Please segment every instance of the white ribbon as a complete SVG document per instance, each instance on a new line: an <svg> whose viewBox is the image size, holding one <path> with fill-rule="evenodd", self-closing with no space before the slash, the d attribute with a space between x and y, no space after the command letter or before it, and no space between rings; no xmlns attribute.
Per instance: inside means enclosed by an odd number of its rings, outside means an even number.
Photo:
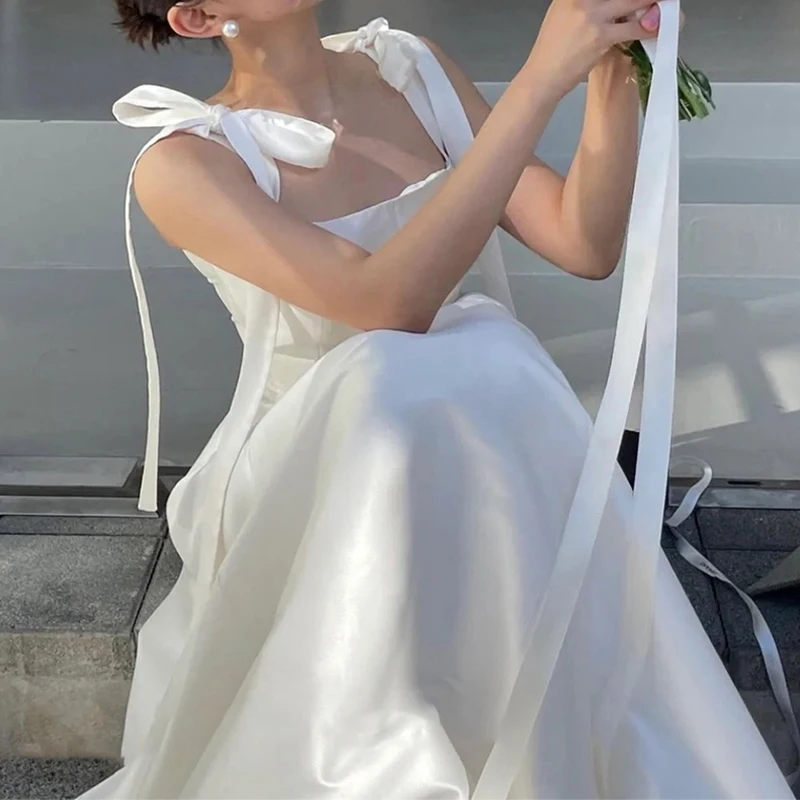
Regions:
<svg viewBox="0 0 800 800"><path fill-rule="evenodd" d="M272 141L256 138L242 113L231 111L221 106L210 106L181 93L159 87L141 86L114 104L113 112L118 121L131 127L144 128L156 126L165 128L143 147L132 165L127 182L125 202L125 236L130 270L139 312L147 371L148 410L146 443L138 509L151 513L158 510L158 472L161 406L159 364L147 297L133 242L131 216L133 178L140 159L154 143L180 128L190 129L217 130L225 135L232 147L248 166L260 187L271 196L277 196L279 189L278 172L273 160L265 157L265 151ZM319 160L324 143L319 137L312 138L307 160ZM291 139L282 152L302 154ZM270 330L274 327L271 320L263 330ZM263 354L267 361L267 370L271 353ZM208 573L211 567L204 564L203 573ZM212 557L217 559L217 544Z"/></svg>
<svg viewBox="0 0 800 800"><path fill-rule="evenodd" d="M159 86L144 85L134 89L114 104L113 113L117 120L128 127L141 128L191 129L201 135L224 132L226 125L247 129L240 137L254 142L261 154L257 161L267 158L310 169L321 168L327 165L336 136L333 130L313 121L275 111L263 109L250 109L232 110L222 105L213 105L202 102L180 92Z"/></svg>
<svg viewBox="0 0 800 800"><path fill-rule="evenodd" d="M616 469L616 459L629 410L646 325L648 330L643 406L642 443L631 517L632 535L641 540L648 556L657 550L662 528L662 511L668 471L675 364L678 189L678 119L677 70L680 0L661 0L661 18L650 98L644 124L627 241L621 302L610 373L549 584L525 641L521 667L493 748L473 793L473 800L503 800L508 797L520 769L582 589ZM632 618L625 622L629 635L623 640L626 650L619 655L627 667L618 694L623 695L643 662L650 636L654 568L651 564L648 574L641 576L634 585L637 593L645 592L645 607L632 610Z"/></svg>
<svg viewBox="0 0 800 800"><path fill-rule="evenodd" d="M720 581L730 587L746 605L750 614L754 633L762 656L769 683L780 712L788 728L798 761L796 769L786 777L792 787L800 777L800 733L779 651L773 635L761 611L751 597L737 586L711 562L696 549L677 529L692 516L701 498L711 483L713 474L709 465L698 459L683 457L672 462L672 467L683 465L699 466L703 475L687 492L682 502L666 523L675 539L678 552L689 564L710 577Z"/></svg>
<svg viewBox="0 0 800 800"><path fill-rule="evenodd" d="M414 46L409 46L406 40L390 27L386 19L377 17L354 33L346 33L327 37L323 40L325 48L338 52L350 51L362 52L368 55L378 64L381 75L385 81L397 91L402 93L406 91L417 69L417 54Z"/></svg>
<svg viewBox="0 0 800 800"><path fill-rule="evenodd" d="M661 126L671 139L666 151L667 179L660 233L654 227L650 248L657 251L657 260L646 322L646 343L640 441L632 511L629 523L629 548L624 579L626 591L623 607L621 642L597 716L602 739L598 746L601 782L606 783L612 745L644 665L650 642L658 566L661 555L661 533L663 525L663 504L669 472L675 387L678 277L679 201L679 132L676 35L676 56L669 73L654 74L650 102L659 104L645 120ZM643 43L654 66L663 47L660 38L657 51L649 40ZM644 153L644 143L639 165L640 170L654 151ZM643 235L638 244L643 248L648 245ZM637 221L632 213L631 230ZM679 21L681 11L677 7L675 15Z"/></svg>
<svg viewBox="0 0 800 800"><path fill-rule="evenodd" d="M125 126L136 128L169 128L179 124L187 128L194 127L193 122L207 127L213 125L215 118L212 106L183 93L162 86L142 85L131 91L114 103L112 110L115 119Z"/></svg>
<svg viewBox="0 0 800 800"><path fill-rule="evenodd" d="M436 120L440 120L440 129L445 150L450 161L457 165L464 157L474 142L474 135L460 98L435 55L419 38L401 31L391 31L393 36L402 40L407 51L416 51L416 66L427 92L427 99ZM479 268L486 294L500 303L513 315L517 316L505 267L499 237L496 231L489 239L479 260Z"/></svg>
<svg viewBox="0 0 800 800"><path fill-rule="evenodd" d="M153 513L158 510L158 471L161 407L160 375L156 345L152 325L149 305L143 280L134 248L131 217L132 191L135 170L141 157L151 142L136 157L128 177L125 200L125 237L130 271L138 308L146 366L148 407L147 418L146 440L138 508L143 511Z"/></svg>

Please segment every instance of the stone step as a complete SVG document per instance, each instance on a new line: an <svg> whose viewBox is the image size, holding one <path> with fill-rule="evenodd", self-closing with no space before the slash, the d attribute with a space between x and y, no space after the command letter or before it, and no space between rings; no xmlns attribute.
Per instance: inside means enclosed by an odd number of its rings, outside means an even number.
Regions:
<svg viewBox="0 0 800 800"><path fill-rule="evenodd" d="M0 760L0 800L71 800L96 785L117 770L120 766L118 761L101 759L47 759L20 758L14 759Z"/></svg>
<svg viewBox="0 0 800 800"><path fill-rule="evenodd" d="M161 519L18 516L0 516L0 758L118 758L138 630L174 584L181 566ZM800 511L792 509L741 509L702 507L683 529L686 536L743 587L749 586L800 544ZM758 698L769 689L746 609L730 590L714 583L681 560L667 534L663 545L711 639L741 690ZM796 594L786 593L758 599L781 650L791 690L800 693L800 608Z"/></svg>
<svg viewBox="0 0 800 800"><path fill-rule="evenodd" d="M0 518L0 757L119 757L122 727L134 661L135 637L142 624L168 593L180 570L180 560L167 539L163 518L114 518L5 515Z"/></svg>

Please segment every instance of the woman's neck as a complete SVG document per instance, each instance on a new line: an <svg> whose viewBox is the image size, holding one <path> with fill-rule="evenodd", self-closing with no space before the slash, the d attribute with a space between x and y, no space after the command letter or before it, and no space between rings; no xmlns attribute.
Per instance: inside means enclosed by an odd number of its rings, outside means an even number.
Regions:
<svg viewBox="0 0 800 800"><path fill-rule="evenodd" d="M334 100L331 76L331 54L322 47L316 14L312 10L298 13L243 33L230 44L232 71L228 83L215 99L232 107L263 107L315 120L328 125L334 118Z"/></svg>

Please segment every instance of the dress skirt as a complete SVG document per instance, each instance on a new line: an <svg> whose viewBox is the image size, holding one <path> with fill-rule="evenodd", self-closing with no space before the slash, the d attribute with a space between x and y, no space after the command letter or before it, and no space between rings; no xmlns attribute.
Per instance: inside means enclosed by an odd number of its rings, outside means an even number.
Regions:
<svg viewBox="0 0 800 800"><path fill-rule="evenodd" d="M198 625L189 636L193 575L188 567L170 596L144 627L126 734L126 767L86 797L211 798L335 798L339 800L468 800L493 744L524 654L522 645L547 587L591 431L591 419L538 340L494 301L471 294L442 310L428 335L381 331L359 334L322 357L258 422L230 479L224 515L224 562ZM631 488L618 470L584 587L512 794L518 798L790 798L792 794L662 553L655 586L654 617L647 655L629 704L613 732L603 728L602 700L628 647L621 622L626 593L626 559L639 543L629 526ZM191 514L204 490L202 468L175 493L170 510L175 545L191 564ZM151 723L160 713L166 721L154 737Z"/></svg>

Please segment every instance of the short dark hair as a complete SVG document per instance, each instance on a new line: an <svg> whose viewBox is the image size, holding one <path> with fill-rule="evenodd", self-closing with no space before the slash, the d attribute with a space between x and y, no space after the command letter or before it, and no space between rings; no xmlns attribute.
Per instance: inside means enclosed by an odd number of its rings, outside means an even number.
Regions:
<svg viewBox="0 0 800 800"><path fill-rule="evenodd" d="M143 48L149 46L156 50L178 36L172 28L167 19L167 14L172 7L178 4L178 0L115 0L118 19L115 25L123 31L129 41ZM187 5L201 0L183 1Z"/></svg>

